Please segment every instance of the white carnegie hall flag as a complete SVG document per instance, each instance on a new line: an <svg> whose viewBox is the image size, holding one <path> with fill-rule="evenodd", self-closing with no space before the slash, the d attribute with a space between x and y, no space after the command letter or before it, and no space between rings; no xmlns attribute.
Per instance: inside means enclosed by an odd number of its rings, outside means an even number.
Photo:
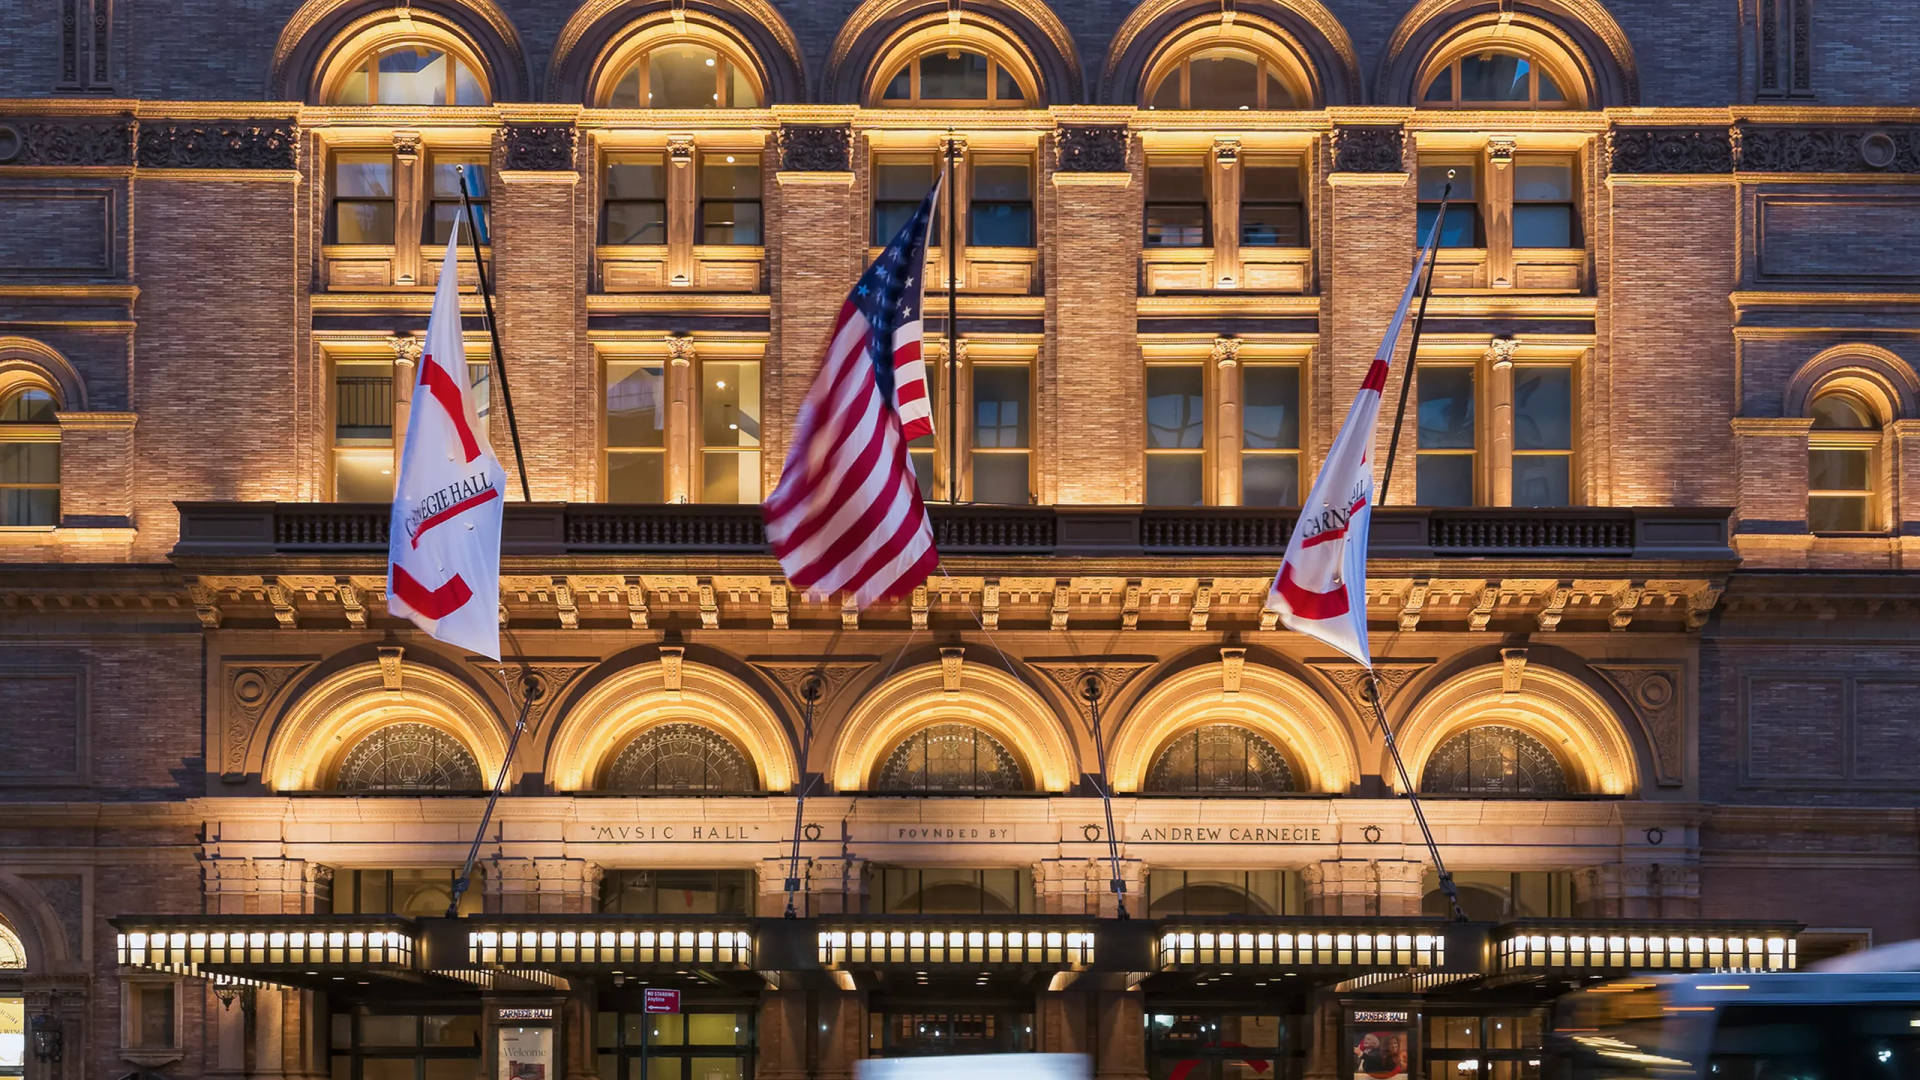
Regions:
<svg viewBox="0 0 1920 1080"><path fill-rule="evenodd" d="M449 240L432 308L406 431L391 518L387 600L388 612L406 617L435 638L499 660L499 567L505 476L473 399L463 344L457 289L458 228Z"/></svg>
<svg viewBox="0 0 1920 1080"><path fill-rule="evenodd" d="M1272 584L1266 606L1279 612L1286 626L1319 639L1365 665L1371 667L1366 624L1366 565L1368 532L1374 492L1373 472L1368 452L1374 440L1382 393L1396 346L1425 267L1437 243L1441 220L1435 219L1394 316L1341 429L1307 497L1278 572Z"/></svg>

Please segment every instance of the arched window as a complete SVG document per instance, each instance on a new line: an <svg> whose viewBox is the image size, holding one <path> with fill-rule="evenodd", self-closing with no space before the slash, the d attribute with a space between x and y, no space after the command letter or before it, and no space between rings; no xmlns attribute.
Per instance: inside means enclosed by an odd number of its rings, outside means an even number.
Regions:
<svg viewBox="0 0 1920 1080"><path fill-rule="evenodd" d="M1432 753L1423 772L1420 791L1431 794L1466 794L1490 796L1546 796L1567 794L1569 787L1564 769L1551 750L1536 737L1509 725L1489 724L1470 728L1447 739Z"/></svg>
<svg viewBox="0 0 1920 1080"><path fill-rule="evenodd" d="M1217 45L1194 49L1170 63L1163 63L1147 96L1147 106L1153 109L1235 110L1285 109L1302 107L1300 95L1283 80L1283 73L1291 70L1245 47Z"/></svg>
<svg viewBox="0 0 1920 1080"><path fill-rule="evenodd" d="M1421 104L1428 107L1561 109L1575 107L1556 80L1535 57L1509 51L1486 49L1461 55L1442 65L1431 76L1423 92Z"/></svg>
<svg viewBox="0 0 1920 1080"><path fill-rule="evenodd" d="M0 527L50 527L59 523L60 433L56 415L58 404L50 392L34 385L0 394Z"/></svg>
<svg viewBox="0 0 1920 1080"><path fill-rule="evenodd" d="M360 54L330 81L331 89L324 97L328 105L429 105L483 106L489 103L489 93L479 74L481 68L470 59L439 44L422 41L396 42L389 40Z"/></svg>
<svg viewBox="0 0 1920 1080"><path fill-rule="evenodd" d="M1876 410L1864 399L1846 390L1830 390L1815 399L1811 407L1813 422L1809 438L1809 487L1808 510L1809 530L1815 533L1855 533L1873 531L1878 517L1875 496L1878 450L1881 439L1881 425Z"/></svg>
<svg viewBox="0 0 1920 1080"><path fill-rule="evenodd" d="M939 107L1023 107L1030 104L1031 98L1012 69L998 58L977 51L944 45L916 53L887 76L878 103L885 106L925 105Z"/></svg>
<svg viewBox="0 0 1920 1080"><path fill-rule="evenodd" d="M456 739L433 725L414 720L385 725L362 738L343 755L335 786L338 790L351 792L386 793L472 792L485 788L480 769L472 753Z"/></svg>
<svg viewBox="0 0 1920 1080"><path fill-rule="evenodd" d="M0 970L18 970L26 968L27 962L25 950L19 938L9 926L0 921ZM6 1062L4 1043L0 1043L0 1066ZM0 1038L4 1038L5 1029L0 1026ZM19 1064L17 1056L13 1064Z"/></svg>
<svg viewBox="0 0 1920 1080"><path fill-rule="evenodd" d="M873 790L889 792L952 793L984 793L1021 791L1029 788L1022 769L1012 753L990 734L964 722L937 723L911 734L887 754L875 776Z"/></svg>
<svg viewBox="0 0 1920 1080"><path fill-rule="evenodd" d="M764 102L754 75L752 65L731 51L709 41L684 39L655 43L630 61L623 61L624 69L612 82L602 104L616 108L695 109L708 108L757 108Z"/></svg>
<svg viewBox="0 0 1920 1080"><path fill-rule="evenodd" d="M1275 745L1256 732L1240 725L1222 723L1203 726L1176 738L1162 750L1149 771L1143 790L1150 792L1194 794L1268 794L1298 791L1290 763Z"/></svg>
<svg viewBox="0 0 1920 1080"><path fill-rule="evenodd" d="M730 741L710 728L692 722L673 722L649 728L628 742L608 767L602 786L604 790L640 794L661 794L749 792L756 789L755 771L745 755Z"/></svg>

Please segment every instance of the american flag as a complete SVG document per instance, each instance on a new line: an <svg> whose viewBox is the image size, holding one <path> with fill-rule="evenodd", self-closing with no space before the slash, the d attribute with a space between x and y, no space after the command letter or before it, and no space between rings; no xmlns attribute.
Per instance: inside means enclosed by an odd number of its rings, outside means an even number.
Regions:
<svg viewBox="0 0 1920 1080"><path fill-rule="evenodd" d="M770 543L792 586L818 594L849 591L860 609L880 599L905 595L924 582L939 560L907 448L908 440L933 433L922 350L922 274L929 224L939 189L938 184L859 280L844 304L828 343L824 362L803 404L779 484L764 503L764 514Z"/></svg>

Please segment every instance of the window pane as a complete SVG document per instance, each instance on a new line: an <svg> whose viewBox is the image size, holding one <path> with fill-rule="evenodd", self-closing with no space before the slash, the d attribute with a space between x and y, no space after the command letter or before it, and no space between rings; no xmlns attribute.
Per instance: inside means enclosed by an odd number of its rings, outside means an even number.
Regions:
<svg viewBox="0 0 1920 1080"><path fill-rule="evenodd" d="M139 1046L157 1048L174 1046L174 989L168 985L149 985L141 987L138 993L139 1011Z"/></svg>
<svg viewBox="0 0 1920 1080"><path fill-rule="evenodd" d="M645 105L655 108L682 109L712 108L719 104L718 89L717 54L711 49L691 42L658 47L648 54L648 98Z"/></svg>
<svg viewBox="0 0 1920 1080"><path fill-rule="evenodd" d="M658 154L639 157L617 159L610 163L607 170L607 197L613 199L664 199L668 195L663 162Z"/></svg>
<svg viewBox="0 0 1920 1080"><path fill-rule="evenodd" d="M1545 70L1537 72L1538 88L1538 99L1542 102L1560 102L1565 101L1565 96L1557 84Z"/></svg>
<svg viewBox="0 0 1920 1080"><path fill-rule="evenodd" d="M360 1018L359 1045L384 1047L405 1046L416 1046L418 1041L417 1018L411 1015L365 1015Z"/></svg>
<svg viewBox="0 0 1920 1080"><path fill-rule="evenodd" d="M428 254L433 255L441 254L457 223L461 228L462 258L471 258L471 253L465 247L470 242L467 230L468 223L462 204L457 201L442 201L430 203L427 227L427 240L442 249ZM478 202L473 204L473 224L478 234L479 242L484 245L490 243L488 203Z"/></svg>
<svg viewBox="0 0 1920 1080"><path fill-rule="evenodd" d="M701 389L703 445L711 447L750 447L759 445L760 365L755 361L725 362L708 361L702 364L701 371L705 384Z"/></svg>
<svg viewBox="0 0 1920 1080"><path fill-rule="evenodd" d="M357 202L337 201L335 205L335 229L334 242L344 244L392 244L394 236L394 208L392 202Z"/></svg>
<svg viewBox="0 0 1920 1080"><path fill-rule="evenodd" d="M1541 202L1573 202L1573 171L1571 165L1566 163L1547 164L1520 164L1515 166L1515 198L1520 201Z"/></svg>
<svg viewBox="0 0 1920 1080"><path fill-rule="evenodd" d="M1514 230L1513 245L1522 248L1575 248L1574 210L1571 205L1537 204L1516 204L1514 208L1513 225Z"/></svg>
<svg viewBox="0 0 1920 1080"><path fill-rule="evenodd" d="M1180 162L1150 161L1147 172L1147 202L1204 202L1206 198L1205 166L1197 162Z"/></svg>
<svg viewBox="0 0 1920 1080"><path fill-rule="evenodd" d="M1854 398L1841 394L1828 394L1817 399L1812 406L1813 428L1818 429L1835 429L1868 430L1878 427L1872 412Z"/></svg>
<svg viewBox="0 0 1920 1080"><path fill-rule="evenodd" d="M463 156L459 157L435 157L431 174L432 195L437 198L459 199L461 195L461 174L464 170L469 198L484 199L488 197L486 159L481 156Z"/></svg>
<svg viewBox="0 0 1920 1080"><path fill-rule="evenodd" d="M1029 426L1030 372L1026 366L983 366L974 367L973 380L975 420L974 445L979 448L1011 449L1029 447Z"/></svg>
<svg viewBox="0 0 1920 1080"><path fill-rule="evenodd" d="M340 153L334 157L334 195L339 198L391 198L393 194L392 180L393 164L390 156L376 153Z"/></svg>
<svg viewBox="0 0 1920 1080"><path fill-rule="evenodd" d="M974 201L969 219L969 243L982 246L1019 247L1031 247L1033 243L1032 203L986 203Z"/></svg>
<svg viewBox="0 0 1920 1080"><path fill-rule="evenodd" d="M479 1048L480 1042L480 1019L478 1015L430 1015L423 1017L424 1035L424 1044L430 1046ZM444 914L444 904L441 911L435 914Z"/></svg>
<svg viewBox="0 0 1920 1080"><path fill-rule="evenodd" d="M1528 80L1530 66L1527 60L1514 55L1492 53L1462 58L1460 64L1462 101L1492 102L1525 101L1529 99Z"/></svg>
<svg viewBox="0 0 1920 1080"><path fill-rule="evenodd" d="M759 156L754 154L703 154L701 176L701 194L703 198L721 199L758 200L761 195Z"/></svg>
<svg viewBox="0 0 1920 1080"><path fill-rule="evenodd" d="M1304 212L1300 205L1261 205L1243 204L1241 211L1241 245L1246 246L1299 247L1305 246Z"/></svg>
<svg viewBox="0 0 1920 1080"><path fill-rule="evenodd" d="M1473 199L1476 193L1476 170L1473 165L1465 163L1448 163L1444 164L1424 165L1419 168L1418 199L1422 202L1438 202L1449 183L1449 172L1455 174L1451 177L1452 189L1449 198L1456 203Z"/></svg>
<svg viewBox="0 0 1920 1080"><path fill-rule="evenodd" d="M1007 102L1024 102L1024 96L1012 74L1005 68L996 65L995 90L996 100Z"/></svg>
<svg viewBox="0 0 1920 1080"><path fill-rule="evenodd" d="M706 451L703 457L702 501L710 503L752 503L760 501L759 452L742 452Z"/></svg>
<svg viewBox="0 0 1920 1080"><path fill-rule="evenodd" d="M1811 532L1864 532L1870 529L1868 518L1868 501L1865 497L1849 496L1812 496L1809 500L1809 527Z"/></svg>
<svg viewBox="0 0 1920 1080"><path fill-rule="evenodd" d="M379 102L385 104L447 105L448 57L441 51L422 46L408 46L382 54L377 63Z"/></svg>
<svg viewBox="0 0 1920 1080"><path fill-rule="evenodd" d="M1147 448L1152 449L1197 449L1203 446L1204 421L1203 372L1199 366L1149 367L1146 378L1147 408Z"/></svg>
<svg viewBox="0 0 1920 1080"><path fill-rule="evenodd" d="M664 447L665 404L664 399L664 366L652 364L618 362L607 365L607 446L612 447Z"/></svg>
<svg viewBox="0 0 1920 1080"><path fill-rule="evenodd" d="M1474 459L1472 455L1439 455L1425 454L1418 457L1416 502L1423 506L1468 506L1473 504L1473 469Z"/></svg>
<svg viewBox="0 0 1920 1080"><path fill-rule="evenodd" d="M1810 453L1809 488L1813 490L1836 491L1864 491L1869 489L1871 451L1862 449L1812 449Z"/></svg>
<svg viewBox="0 0 1920 1080"><path fill-rule="evenodd" d="M1025 453L976 453L972 457L973 501L983 503L1026 505L1031 501L1029 472L1029 456Z"/></svg>
<svg viewBox="0 0 1920 1080"><path fill-rule="evenodd" d="M1248 162L1243 167L1245 171L1243 178L1243 198L1256 201L1298 201L1301 197L1299 168L1291 163L1274 163Z"/></svg>
<svg viewBox="0 0 1920 1080"><path fill-rule="evenodd" d="M389 448L339 450L335 452L334 499L341 502L390 502L393 496L394 480L392 472L393 455Z"/></svg>
<svg viewBox="0 0 1920 1080"><path fill-rule="evenodd" d="M45 527L57 525L59 517L58 491L44 490L0 490L0 525L20 527Z"/></svg>
<svg viewBox="0 0 1920 1080"><path fill-rule="evenodd" d="M945 51L927 53L920 58L921 96L922 100L986 100L988 96L988 60L979 53L961 52L951 56Z"/></svg>
<svg viewBox="0 0 1920 1080"><path fill-rule="evenodd" d="M1418 447L1423 450L1444 449L1472 449L1475 445L1474 369L1466 367L1432 367L1422 365L1417 372L1418 432Z"/></svg>
<svg viewBox="0 0 1920 1080"><path fill-rule="evenodd" d="M56 484L59 479L59 458L60 444L56 442L35 442L31 443L0 443L0 483L13 484Z"/></svg>
<svg viewBox="0 0 1920 1080"><path fill-rule="evenodd" d="M1180 109L1180 91L1182 76L1182 69L1176 69L1165 76L1154 92L1149 105L1153 109Z"/></svg>
<svg viewBox="0 0 1920 1080"><path fill-rule="evenodd" d="M1291 365L1249 365L1243 368L1243 438L1246 449L1293 449L1299 447L1299 368Z"/></svg>
<svg viewBox="0 0 1920 1080"><path fill-rule="evenodd" d="M894 76L889 82L883 93L883 98L887 100L911 100L911 70L913 65L909 64Z"/></svg>
<svg viewBox="0 0 1920 1080"><path fill-rule="evenodd" d="M36 389L26 389L10 395L0 407L0 423L52 424L56 422L57 405L52 396L44 391Z"/></svg>
<svg viewBox="0 0 1920 1080"><path fill-rule="evenodd" d="M1536 450L1571 450L1573 445L1571 423L1571 369L1566 367L1519 366L1513 376L1514 412L1514 448L1521 451Z"/></svg>
<svg viewBox="0 0 1920 1080"><path fill-rule="evenodd" d="M389 1057L363 1057L360 1062L361 1080L416 1080L416 1062L412 1056L395 1058Z"/></svg>
<svg viewBox="0 0 1920 1080"><path fill-rule="evenodd" d="M1242 504L1248 506L1298 506L1300 497L1298 456L1293 454L1248 454L1242 458Z"/></svg>
<svg viewBox="0 0 1920 1080"><path fill-rule="evenodd" d="M1441 71L1429 85L1423 100L1430 103L1450 103L1452 99L1452 92L1453 86L1451 66Z"/></svg>
<svg viewBox="0 0 1920 1080"><path fill-rule="evenodd" d="M760 202L703 201L701 205L702 219L701 244L758 245L762 240L761 207Z"/></svg>
<svg viewBox="0 0 1920 1080"><path fill-rule="evenodd" d="M1566 506L1571 504L1570 479L1571 457L1566 455L1516 455L1513 460L1512 503L1516 506L1540 507L1545 506Z"/></svg>
<svg viewBox="0 0 1920 1080"><path fill-rule="evenodd" d="M934 162L925 160L917 161L883 160L875 163L873 170L873 187L875 200L895 200L910 201L917 205L923 199L933 183L937 170Z"/></svg>
<svg viewBox="0 0 1920 1080"><path fill-rule="evenodd" d="M976 200L997 201L1017 201L1031 199L1031 167L1026 161L977 164L972 170L973 196Z"/></svg>
<svg viewBox="0 0 1920 1080"><path fill-rule="evenodd" d="M1159 247L1197 247L1206 245L1206 209L1200 205L1150 205L1147 209L1145 245Z"/></svg>
<svg viewBox="0 0 1920 1080"><path fill-rule="evenodd" d="M393 378L390 371L370 366L357 366L345 369L335 377L335 440L340 441L378 440L390 443L393 437Z"/></svg>
<svg viewBox="0 0 1920 1080"><path fill-rule="evenodd" d="M663 244L667 243L666 228L666 208L664 202L636 202L632 203L609 203L606 208L606 222L604 242L610 244Z"/></svg>
<svg viewBox="0 0 1920 1080"><path fill-rule="evenodd" d="M1251 55L1237 50L1219 49L1197 53L1189 63L1190 79L1190 107L1196 109L1234 110L1254 108L1257 104L1258 68Z"/></svg>
<svg viewBox="0 0 1920 1080"><path fill-rule="evenodd" d="M687 1016L688 1040L689 1044L706 1046L723 1045L744 1045L746 1032L742 1016L732 1013L694 1013Z"/></svg>
<svg viewBox="0 0 1920 1080"><path fill-rule="evenodd" d="M1146 479L1146 504L1153 506L1200 506L1203 501L1203 455L1195 454L1152 455L1147 458Z"/></svg>

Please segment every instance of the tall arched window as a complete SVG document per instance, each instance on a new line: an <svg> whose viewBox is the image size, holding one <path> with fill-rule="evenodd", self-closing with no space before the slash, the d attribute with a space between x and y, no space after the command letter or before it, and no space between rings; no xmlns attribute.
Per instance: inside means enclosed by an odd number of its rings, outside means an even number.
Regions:
<svg viewBox="0 0 1920 1080"><path fill-rule="evenodd" d="M1468 794L1490 796L1547 796L1567 794L1569 787L1565 770L1551 750L1537 738L1514 727L1497 724L1480 725L1451 736L1434 751L1423 770L1420 791L1431 794Z"/></svg>
<svg viewBox="0 0 1920 1080"><path fill-rule="evenodd" d="M764 102L751 64L735 53L711 41L682 39L655 43L630 60L619 61L623 69L605 93L604 105L616 108L695 109L710 108L755 108Z"/></svg>
<svg viewBox="0 0 1920 1080"><path fill-rule="evenodd" d="M967 723L950 722L933 724L910 735L888 753L876 773L873 785L875 791L933 793L988 793L1025 791L1029 786L1022 769L1012 753L992 735Z"/></svg>
<svg viewBox="0 0 1920 1080"><path fill-rule="evenodd" d="M483 106L489 103L489 94L476 62L438 42L389 40L358 55L340 74L333 77L325 101L334 105L429 105Z"/></svg>
<svg viewBox="0 0 1920 1080"><path fill-rule="evenodd" d="M1160 752L1149 772L1143 789L1149 792L1195 794L1271 794L1298 791L1292 768L1281 751L1259 733L1238 724L1208 724L1175 738Z"/></svg>
<svg viewBox="0 0 1920 1080"><path fill-rule="evenodd" d="M1831 390L1814 399L1811 409L1813 422L1809 437L1809 482L1808 513L1809 531L1816 533L1857 533L1875 530L1880 516L1876 501L1877 454L1881 441L1881 424L1876 410L1862 397L1844 390Z"/></svg>
<svg viewBox="0 0 1920 1080"><path fill-rule="evenodd" d="M470 751L452 736L430 724L414 721L387 724L360 739L343 756L334 787L340 791L374 793L477 792L485 787L478 764Z"/></svg>
<svg viewBox="0 0 1920 1080"><path fill-rule="evenodd" d="M1485 49L1460 55L1442 65L1430 77L1423 92L1421 104L1428 107L1565 109L1575 107L1554 77L1536 57L1505 50Z"/></svg>
<svg viewBox="0 0 1920 1080"><path fill-rule="evenodd" d="M1282 74L1292 75L1291 68L1243 46L1213 45L1194 49L1172 61L1160 64L1146 99L1149 109L1242 110L1287 109L1301 107L1301 94L1284 79Z"/></svg>
<svg viewBox="0 0 1920 1080"><path fill-rule="evenodd" d="M887 75L878 103L884 106L925 105L939 107L1026 107L1032 100L1013 70L999 58L956 46L940 46L916 53Z"/></svg>
<svg viewBox="0 0 1920 1080"><path fill-rule="evenodd" d="M27 386L0 393L0 527L50 527L58 524L60 511L60 433L56 413L59 404L46 388Z"/></svg>
<svg viewBox="0 0 1920 1080"><path fill-rule="evenodd" d="M725 793L753 791L757 787L754 768L743 753L728 739L704 725L688 722L673 722L649 728L628 742L608 767L602 788L609 791L639 794Z"/></svg>

